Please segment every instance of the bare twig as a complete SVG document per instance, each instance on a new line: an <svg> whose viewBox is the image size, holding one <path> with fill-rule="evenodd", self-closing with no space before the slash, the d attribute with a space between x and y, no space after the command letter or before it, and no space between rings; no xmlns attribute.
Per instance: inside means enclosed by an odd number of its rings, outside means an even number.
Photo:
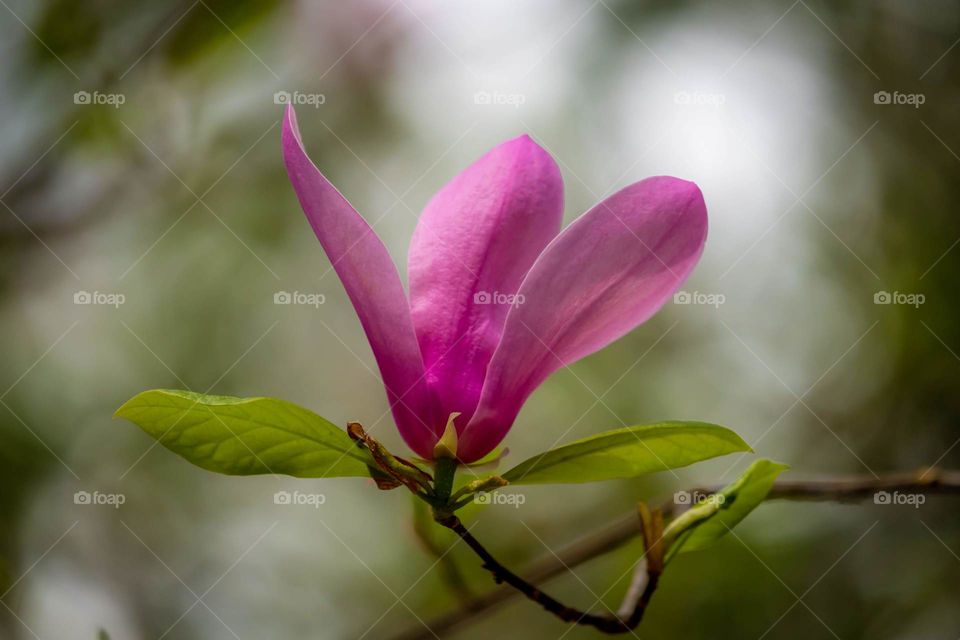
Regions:
<svg viewBox="0 0 960 640"><path fill-rule="evenodd" d="M875 477L871 475L776 481L766 500L782 499L793 500L853 502L871 498L881 491L914 492L928 494L960 494L960 471L923 468L913 472L898 472ZM540 590L532 585L538 585L592 559L616 549L636 538L638 531L636 515L630 513L560 550L533 563L524 573L526 581L510 574L525 584L524 589ZM427 621L434 633L441 634L476 619L485 612L516 596L526 592L505 579L498 580L510 586L503 586L470 600L457 609ZM638 574L646 569L638 567L624 603L635 596L644 578ZM394 640L417 640L427 637L422 628L398 635ZM660 511L666 516L675 515L679 507L672 500L661 505ZM689 490L705 494L716 492L721 486L709 486ZM488 551L481 555L469 540L463 539L487 564ZM643 584L643 590L652 592L648 585ZM625 612L621 606L620 616Z"/></svg>
<svg viewBox="0 0 960 640"><path fill-rule="evenodd" d="M590 613L565 605L529 582L521 578L499 563L467 529L454 514L437 521L442 525L454 531L483 561L483 566L491 572L496 583L506 583L563 621L593 627L603 632L612 634L629 632L638 625L657 586L659 575L660 559L652 560L651 549L657 549L658 536L648 547L643 564L645 577L642 589L630 589L620 611L626 614L604 615ZM651 527L644 526L644 532L651 531L662 533L662 519L653 516Z"/></svg>

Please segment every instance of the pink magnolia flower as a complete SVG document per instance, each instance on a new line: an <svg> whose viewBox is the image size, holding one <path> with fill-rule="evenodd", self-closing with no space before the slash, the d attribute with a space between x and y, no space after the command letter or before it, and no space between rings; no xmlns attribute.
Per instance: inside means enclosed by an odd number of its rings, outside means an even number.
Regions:
<svg viewBox="0 0 960 640"><path fill-rule="evenodd" d="M408 257L409 297L383 243L356 210L319 171L304 151L293 108L288 107L281 136L285 163L302 208L353 303L378 363L396 424L405 441L418 455L429 459L452 414L458 435L457 457L463 462L474 462L494 449L509 431L526 399L551 373L608 345L651 317L684 281L702 254L707 230L706 207L696 184L672 177L651 177L626 187L599 203L561 231L564 185L553 157L526 135L494 147L440 190L426 206L413 235Z"/></svg>

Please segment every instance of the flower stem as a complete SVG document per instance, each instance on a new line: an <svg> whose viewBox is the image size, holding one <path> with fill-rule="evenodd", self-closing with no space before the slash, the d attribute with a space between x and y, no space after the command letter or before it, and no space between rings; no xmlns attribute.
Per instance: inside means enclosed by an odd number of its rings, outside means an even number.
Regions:
<svg viewBox="0 0 960 640"><path fill-rule="evenodd" d="M449 457L440 457L436 459L434 477L434 493L438 505L446 505L449 501L452 491L454 479L458 462L455 458Z"/></svg>

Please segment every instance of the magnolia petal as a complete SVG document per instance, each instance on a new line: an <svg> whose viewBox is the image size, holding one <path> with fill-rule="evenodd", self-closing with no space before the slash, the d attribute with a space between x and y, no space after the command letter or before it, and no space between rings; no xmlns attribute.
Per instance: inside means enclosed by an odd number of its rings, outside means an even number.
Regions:
<svg viewBox="0 0 960 640"><path fill-rule="evenodd" d="M696 184L671 177L653 177L626 187L588 211L554 239L537 260L519 289L524 302L510 310L501 339L488 368L479 406L467 428L461 433L459 455L466 462L482 457L503 439L530 393L554 371L604 347L651 317L684 281L697 262L703 250L707 229L706 207Z"/></svg>
<svg viewBox="0 0 960 640"><path fill-rule="evenodd" d="M293 108L288 106L282 132L283 155L289 176L305 214L352 301L371 346L380 370L397 426L408 445L421 456L429 457L438 436L436 423L430 419L432 408L421 356L411 319L409 305L396 267L385 247L374 231L354 208L319 171L307 155L302 143Z"/></svg>
<svg viewBox="0 0 960 640"><path fill-rule="evenodd" d="M557 235L562 221L563 185L558 167L549 154L526 135L498 145L458 175L432 198L421 216L411 242L409 268L411 311L430 385L445 414L459 412L458 427L466 426L479 400L486 368L500 339L511 301L529 269L546 245Z"/></svg>

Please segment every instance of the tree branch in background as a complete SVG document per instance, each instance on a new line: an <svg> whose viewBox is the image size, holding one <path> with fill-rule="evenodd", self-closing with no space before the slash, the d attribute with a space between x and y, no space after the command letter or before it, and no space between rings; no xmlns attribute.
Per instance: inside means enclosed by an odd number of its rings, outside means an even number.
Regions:
<svg viewBox="0 0 960 640"><path fill-rule="evenodd" d="M461 571L454 558L449 547L436 540L432 534L436 527L435 523L429 515L429 507L417 499L414 502L415 515L413 523L413 529L417 539L426 550L437 559L442 575L445 584L457 597L464 604L472 602L476 599L476 595L470 588L468 581Z"/></svg>
<svg viewBox="0 0 960 640"><path fill-rule="evenodd" d="M456 518L440 523L456 532L483 561L485 567L492 572L496 581L508 584L465 602L460 608L426 621L425 625L396 636L394 640L417 640L430 638L471 622L485 612L522 593L565 621L592 625L602 631L614 633L626 631L622 626L633 619L625 610L633 600L629 613L640 612L632 630L639 623L656 585L655 577L644 582L644 574L653 574L645 562L640 561L623 605L616 616L601 616L577 611L542 593L536 586L579 565L622 546L647 529L642 506L640 524L634 514L619 519L531 565L524 573L526 578L521 578L500 565ZM776 481L766 500L784 499L788 500L854 502L872 498L880 492L921 492L925 494L960 494L960 471L922 468L912 472L897 472L876 477L872 475ZM675 516L688 505L677 505L672 500L663 504L659 510L664 516ZM722 488L718 485L690 489L691 493L710 494Z"/></svg>

